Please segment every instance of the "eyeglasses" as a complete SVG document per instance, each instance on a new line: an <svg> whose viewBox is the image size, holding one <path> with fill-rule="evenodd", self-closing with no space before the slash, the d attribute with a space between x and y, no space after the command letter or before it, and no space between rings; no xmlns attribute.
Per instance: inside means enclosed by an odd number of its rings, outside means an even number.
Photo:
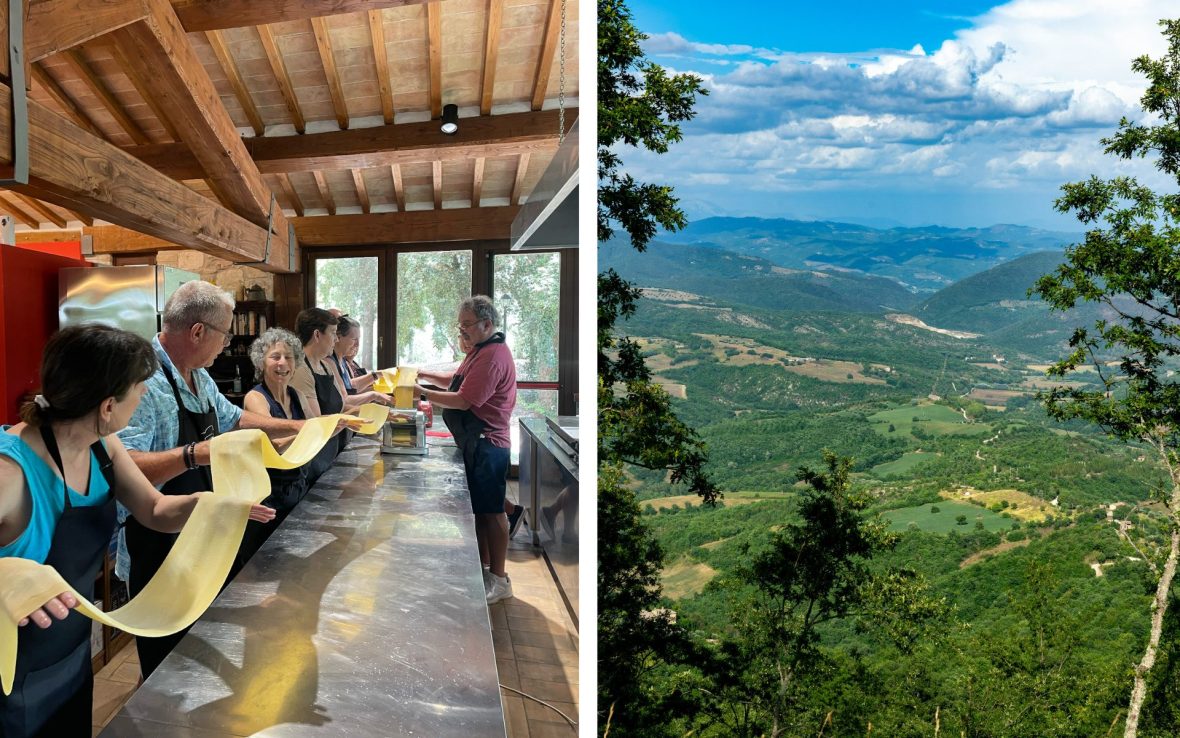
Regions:
<svg viewBox="0 0 1180 738"><path fill-rule="evenodd" d="M234 336L233 332L221 329L211 324L202 321L201 324L219 333L223 334L223 346L228 346L231 342Z"/></svg>
<svg viewBox="0 0 1180 738"><path fill-rule="evenodd" d="M457 325L461 328L466 330L484 321L480 319L472 321L459 321Z"/></svg>

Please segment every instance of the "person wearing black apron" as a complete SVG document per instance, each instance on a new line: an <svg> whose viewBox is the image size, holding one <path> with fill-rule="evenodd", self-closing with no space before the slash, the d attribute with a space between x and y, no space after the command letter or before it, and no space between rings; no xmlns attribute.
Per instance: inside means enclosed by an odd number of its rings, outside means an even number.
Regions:
<svg viewBox="0 0 1180 738"><path fill-rule="evenodd" d="M7 697L0 715L0 736L80 736L90 734L92 718L93 675L90 644L92 621L80 613L71 610L65 619L45 629L28 624L18 630L18 657L12 693ZM55 528L48 555L43 563L56 569L70 586L88 600L93 600L95 580L116 525L114 497L115 480L111 460L101 440L90 447L108 487L107 500L97 505L73 505L65 481L61 486L65 506ZM44 424L38 430L64 481L65 473L52 428Z"/></svg>
<svg viewBox="0 0 1180 738"><path fill-rule="evenodd" d="M304 353L303 365L292 378L292 386L315 404L310 412L322 416L343 412L344 399L336 384L335 373L324 361L330 356L336 343L336 332L339 319L328 311L320 308L308 308L298 314L296 320L296 333L301 342ZM345 432L329 440L308 465L308 485L314 484L319 477L330 468L345 442ZM317 373L313 367L313 362L318 365L323 373Z"/></svg>
<svg viewBox="0 0 1180 738"><path fill-rule="evenodd" d="M447 386L447 390L431 390L417 384L415 392L442 409L443 420L463 455L466 479L471 498L481 559L485 566L485 588L489 605L512 596L511 583L504 569L509 535L508 519L504 513L506 502L506 480L510 457L509 423L516 396L515 367L503 333L494 330L499 318L489 299L481 295L466 299L458 311L461 347L471 346L466 357L454 373L419 371L420 380Z"/></svg>
<svg viewBox="0 0 1180 738"><path fill-rule="evenodd" d="M143 590L162 565L178 536L174 533L163 533L151 530L130 516L125 523L126 542L130 560L129 596L134 597ZM171 387L178 409L180 422L176 447L210 440L218 431L218 421L215 409L211 406L204 412L193 412L184 405L172 371L166 365L160 365ZM136 645L144 678L149 676L187 632L187 628L177 633L157 638L136 637ZM209 466L198 466L170 479L160 487L160 492L167 495L182 495L214 489Z"/></svg>

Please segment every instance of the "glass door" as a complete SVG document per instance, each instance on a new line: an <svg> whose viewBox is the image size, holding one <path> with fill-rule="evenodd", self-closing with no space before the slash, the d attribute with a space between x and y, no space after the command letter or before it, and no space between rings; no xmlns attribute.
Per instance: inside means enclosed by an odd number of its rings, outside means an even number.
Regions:
<svg viewBox="0 0 1180 738"><path fill-rule="evenodd" d="M494 254L492 264L493 301L501 315L506 339L516 364L518 385L517 405L514 417L545 415L554 416L558 415L559 365L559 323L561 258L557 252L513 252Z"/></svg>
<svg viewBox="0 0 1180 738"><path fill-rule="evenodd" d="M457 309L460 302L472 294L472 250L447 250L443 251L404 251L396 254L396 310L395 315L396 337L395 347L397 364L418 366L452 363L464 357L458 345Z"/></svg>

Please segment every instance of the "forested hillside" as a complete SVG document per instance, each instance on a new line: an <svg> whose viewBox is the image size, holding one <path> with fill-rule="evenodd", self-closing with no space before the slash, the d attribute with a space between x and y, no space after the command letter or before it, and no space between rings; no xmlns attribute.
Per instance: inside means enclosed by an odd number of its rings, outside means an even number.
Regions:
<svg viewBox="0 0 1180 738"><path fill-rule="evenodd" d="M1168 529L1157 498L1168 477L1148 449L1114 442L1087 424L1054 422L1042 410L1036 394L1060 383L1044 373L1073 325L1026 296L1028 285L1059 262L1060 252L1030 253L981 272L903 309L863 275L818 276L777 271L768 252L751 247L762 221L746 227L732 220L695 224L686 232L694 238L742 233L750 239L742 254L659 245L635 259L605 247L602 263L647 289L639 310L625 328L642 343L649 367L709 447L709 472L727 497L714 509L678 495L659 472L632 472L631 481L665 553L665 605L692 634L698 653L693 667L664 675L662 699L704 699L709 708L666 728L668 735L743 735L740 685L770 672L732 671L741 650L769 634L751 621L767 597L753 585L760 561L772 560L781 532L805 528L813 498L795 473L799 467L823 468L825 450L851 458L849 499L860 499L878 548L863 576L880 576L882 584L866 602L836 606L809 631L807 690L789 693L802 735L1102 736L1119 720L1147 631L1152 578L1148 562L1166 548ZM792 238L870 237L874 230L813 223ZM1165 716L1148 716L1141 735L1164 735ZM1097 382L1092 371L1069 378L1072 383ZM836 290L807 292L829 278ZM907 310L926 326L899 316Z"/></svg>

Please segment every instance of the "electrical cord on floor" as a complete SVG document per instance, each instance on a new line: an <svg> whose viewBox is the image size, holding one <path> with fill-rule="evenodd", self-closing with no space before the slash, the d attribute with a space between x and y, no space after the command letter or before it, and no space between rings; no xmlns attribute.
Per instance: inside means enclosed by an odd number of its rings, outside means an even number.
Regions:
<svg viewBox="0 0 1180 738"><path fill-rule="evenodd" d="M507 690L528 699L540 704L558 713L577 733L577 723L556 707L544 701L516 689L507 686L503 684L498 684L502 689Z"/></svg>

